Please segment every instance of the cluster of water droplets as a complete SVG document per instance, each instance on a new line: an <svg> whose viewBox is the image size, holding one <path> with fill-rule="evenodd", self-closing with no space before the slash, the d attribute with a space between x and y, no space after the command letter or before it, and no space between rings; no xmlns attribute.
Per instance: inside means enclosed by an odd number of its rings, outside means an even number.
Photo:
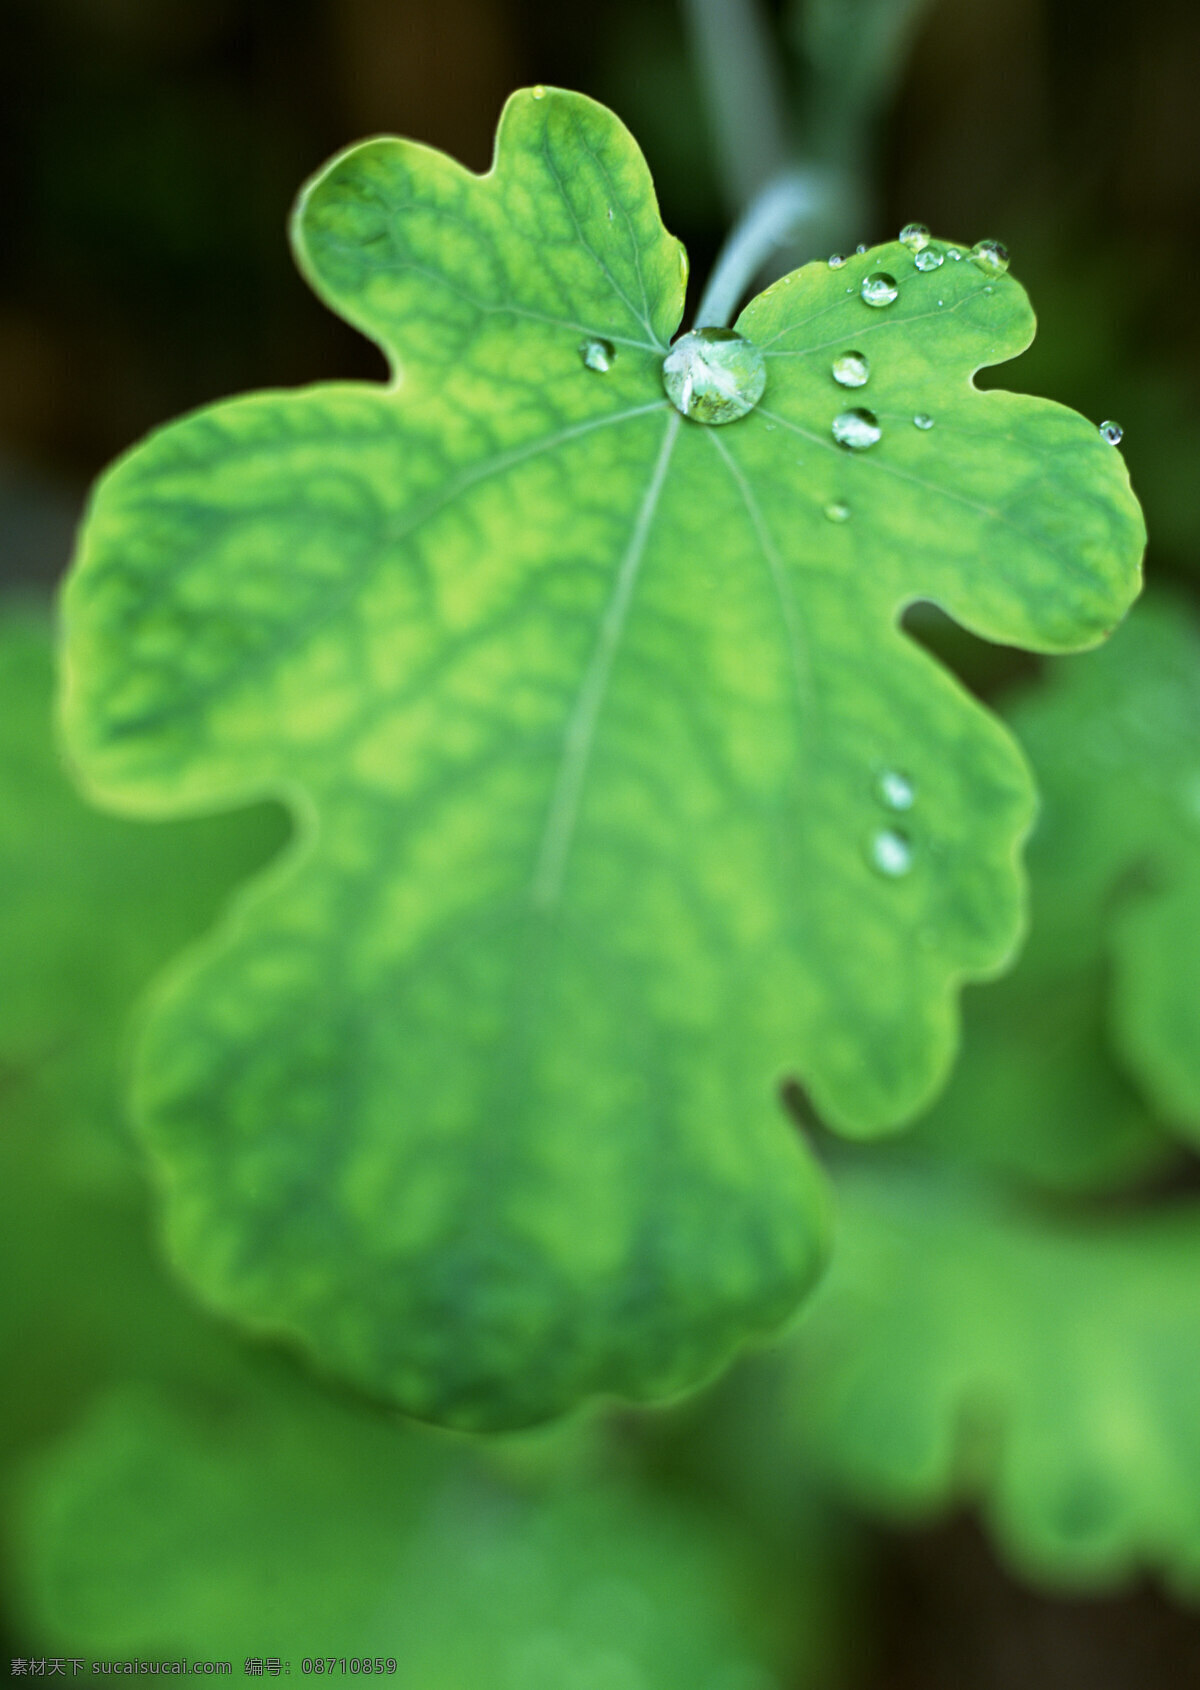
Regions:
<svg viewBox="0 0 1200 1690"><path fill-rule="evenodd" d="M912 868L914 852L910 835L893 821L874 832L869 842L868 857L871 867L886 878L901 878ZM899 770L888 768L879 774L875 783L874 794L878 802L894 816L903 815L912 809L916 801L916 785L910 777Z"/></svg>

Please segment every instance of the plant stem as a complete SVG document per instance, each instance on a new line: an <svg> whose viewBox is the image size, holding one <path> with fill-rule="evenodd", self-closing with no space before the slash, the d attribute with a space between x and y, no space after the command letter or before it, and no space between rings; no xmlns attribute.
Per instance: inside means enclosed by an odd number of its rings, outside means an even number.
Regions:
<svg viewBox="0 0 1200 1690"><path fill-rule="evenodd" d="M718 169L729 210L739 215L769 181L787 168L793 154L775 46L758 0L682 0L716 148Z"/></svg>
<svg viewBox="0 0 1200 1690"><path fill-rule="evenodd" d="M829 212L830 180L828 173L818 168L795 167L778 174L763 187L731 231L717 259L695 315L695 327L729 325L739 301L768 260L783 247L794 244L805 227L821 222Z"/></svg>

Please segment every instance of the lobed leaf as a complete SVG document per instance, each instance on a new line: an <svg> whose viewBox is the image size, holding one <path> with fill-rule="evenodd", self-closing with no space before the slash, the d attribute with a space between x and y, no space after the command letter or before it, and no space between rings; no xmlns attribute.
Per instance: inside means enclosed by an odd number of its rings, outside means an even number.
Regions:
<svg viewBox="0 0 1200 1690"><path fill-rule="evenodd" d="M1171 593L1157 590L1121 632L1120 639L1082 664L1058 666L1049 686L1024 700L1011 719L1041 773L1048 808L1044 856L1050 928L1060 935L1076 910L1094 912L1095 949L1104 958L1107 974L1106 1031L1112 1048L1153 1109L1194 1143L1200 1144L1200 1018L1196 956L1200 943L1200 633L1193 608ZM1076 947L1088 944L1081 921Z"/></svg>
<svg viewBox="0 0 1200 1690"><path fill-rule="evenodd" d="M920 1140L960 1155L968 1149L990 1164L1055 1187L1111 1185L1165 1163L1177 1142L1164 1122L1186 1139L1200 1140L1200 1025L1195 960L1200 944L1200 647L1193 612L1159 588L1109 646L1080 663L1061 663L1014 701L1007 716L1033 759L1041 794L1041 814L1029 848L1033 916L1031 937L1017 966L1004 980L968 997L964 1053L947 1088L918 1129Z"/></svg>
<svg viewBox="0 0 1200 1690"><path fill-rule="evenodd" d="M248 1657L285 1659L295 1677L308 1657L393 1658L396 1690L458 1690L473 1683L508 1690L654 1685L659 1690L774 1690L798 1640L776 1581L727 1517L615 1475L514 1482L475 1451L356 1408L299 1395L293 1388L198 1405L146 1390L111 1393L77 1432L30 1470L23 1509L26 1549L25 1624L59 1646L105 1657L232 1659L236 1673Z"/></svg>
<svg viewBox="0 0 1200 1690"><path fill-rule="evenodd" d="M55 752L51 734L53 678L49 617L35 604L0 607L0 1208L0 1363L11 1382L0 1418L0 1455L69 1421L84 1394L136 1364L151 1328L161 1335L158 1346L198 1365L215 1341L207 1323L192 1317L164 1279L149 1241L141 1169L127 1142L120 1096L125 1074L125 1024L144 984L178 948L201 932L239 881L262 866L286 837L280 811L260 807L237 816L145 825L98 814L78 799Z"/></svg>
<svg viewBox="0 0 1200 1690"><path fill-rule="evenodd" d="M1200 1458L1200 1206L1185 1200L1160 1210L1104 1217L1038 1210L953 1167L878 1152L876 1166L856 1165L841 1180L842 1222L835 1264L781 1361L787 1418L808 1462L816 1461L863 1503L904 1515L921 1514L956 1500L978 1499L1000 1544L1018 1567L1037 1580L1086 1588L1115 1583L1146 1567L1159 1571L1189 1600L1200 1591L1200 1502L1194 1481Z"/></svg>
<svg viewBox="0 0 1200 1690"><path fill-rule="evenodd" d="M596 1390L661 1397L702 1379L742 1337L780 1322L816 1276L824 1253L825 1198L811 1159L777 1106L778 1081L797 1073L824 1117L860 1135L895 1127L928 1100L950 1063L958 983L1002 966L1020 928L1017 848L1033 809L1027 769L1002 728L898 629L905 604L928 597L985 637L1061 651L1101 639L1135 594L1142 525L1121 462L1084 420L1050 402L974 388L972 371L1021 351L1034 325L1019 285L960 258L923 271L900 243L796 273L752 303L737 324L766 354L767 393L748 417L717 429L683 418L664 398L661 362L682 310L685 262L660 221L644 160L613 115L579 96L535 88L506 106L493 170L482 178L409 141L370 141L338 157L302 194L294 234L299 263L323 298L388 352L394 381L252 396L213 407L149 438L99 484L66 596L66 732L92 792L107 804L157 815L277 793L296 813L303 843L163 991L142 1050L136 1106L167 1197L171 1250L208 1300L256 1328L293 1334L327 1365L420 1415L474 1428L532 1422ZM830 363L845 348L865 350L883 439L867 453L837 446L830 426L848 402ZM874 311L859 286L885 269L899 277L896 303ZM902 774L918 801L899 819L879 795L884 775Z"/></svg>

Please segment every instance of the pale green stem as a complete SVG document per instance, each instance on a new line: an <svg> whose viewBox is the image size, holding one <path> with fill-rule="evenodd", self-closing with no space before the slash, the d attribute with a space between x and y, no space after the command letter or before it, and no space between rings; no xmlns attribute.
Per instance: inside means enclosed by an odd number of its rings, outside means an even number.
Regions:
<svg viewBox="0 0 1200 1690"><path fill-rule="evenodd" d="M738 216L769 180L785 169L794 154L776 53L769 26L758 0L682 0L714 140L720 177L729 210Z"/></svg>
<svg viewBox="0 0 1200 1690"><path fill-rule="evenodd" d="M770 259L784 247L795 246L805 229L821 222L828 216L832 181L826 170L798 167L781 173L763 187L734 227L719 254L695 316L695 327L728 326L739 302Z"/></svg>

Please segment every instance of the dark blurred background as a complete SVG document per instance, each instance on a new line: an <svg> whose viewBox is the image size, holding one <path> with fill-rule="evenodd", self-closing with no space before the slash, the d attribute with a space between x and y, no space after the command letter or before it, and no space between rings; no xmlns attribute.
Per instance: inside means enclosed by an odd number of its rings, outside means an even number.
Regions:
<svg viewBox="0 0 1200 1690"><path fill-rule="evenodd" d="M95 472L148 428L205 401L250 388L383 372L380 356L315 302L291 266L284 227L297 186L336 148L373 131L408 133L484 169L499 108L511 87L541 81L581 89L613 106L638 136L654 170L666 224L686 241L701 282L726 224L711 136L676 0L608 0L589 6L497 0L0 0L0 570L6 580L51 585L64 569L81 500ZM1002 238L1041 318L1038 345L996 378L1125 424L1125 453L1148 513L1151 574L1188 576L1200 562L1200 14L1193 0L1154 0L1138 8L1110 0L934 0L916 13L912 39L871 133L860 136L875 198L870 227L845 229L842 245L888 238L914 217L949 239ZM1142 1690L1200 1684L1200 1622L1148 1592L1109 1602L1053 1602L1010 1584L967 1525L881 1540L875 1690L1043 1690ZM799 8L769 7L797 103L807 82ZM821 0L820 9L867 26L880 0Z"/></svg>

